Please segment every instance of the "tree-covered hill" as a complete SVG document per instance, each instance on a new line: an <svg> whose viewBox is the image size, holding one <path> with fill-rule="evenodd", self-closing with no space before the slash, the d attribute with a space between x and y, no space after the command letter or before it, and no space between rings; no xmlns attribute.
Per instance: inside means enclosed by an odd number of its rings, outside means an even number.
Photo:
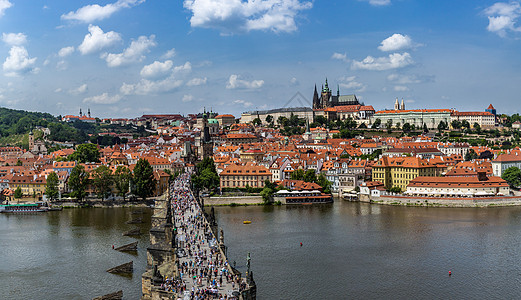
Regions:
<svg viewBox="0 0 521 300"><path fill-rule="evenodd" d="M12 135L23 134L31 130L37 126L47 127L49 123L58 121L58 119L49 113L31 112L21 110L17 110L0 107L0 136L4 137Z"/></svg>

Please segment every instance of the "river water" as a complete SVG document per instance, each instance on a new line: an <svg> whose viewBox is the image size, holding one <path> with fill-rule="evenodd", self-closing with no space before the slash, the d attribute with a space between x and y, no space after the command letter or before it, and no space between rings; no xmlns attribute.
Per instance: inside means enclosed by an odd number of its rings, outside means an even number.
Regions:
<svg viewBox="0 0 521 300"><path fill-rule="evenodd" d="M247 252L251 252L251 265L258 288L258 299L442 299L516 299L521 297L521 207L476 209L472 208L441 208L395 207L337 201L331 205L314 206L234 207L215 207L219 226L223 228L230 261L235 261L238 269L245 272ZM124 223L135 217L130 208L91 208L25 215L0 215L0 299L88 299L122 289L125 299L139 299L141 292L141 275L145 269L148 234L140 236L137 256L112 250L112 244L117 246L132 242L137 239L121 236L122 232L138 226L146 233L150 227L150 210L144 214L145 224L131 225ZM106 269L130 261L134 261L134 276L126 277L105 273ZM248 225L242 224L245 219L253 222Z"/></svg>
<svg viewBox="0 0 521 300"><path fill-rule="evenodd" d="M125 299L139 299L141 292L141 275L146 269L146 249L149 244L150 217L152 212L148 209L114 208L82 208L51 212L16 215L0 214L0 299L89 299L123 289ZM106 269L134 260L134 275L127 277L107 273ZM112 245L119 246L138 240L138 255L119 252L112 249ZM143 235L137 238L122 236L122 233L139 226ZM127 220L143 217L144 224L126 224ZM134 214L131 210L140 210L144 214Z"/></svg>
<svg viewBox="0 0 521 300"><path fill-rule="evenodd" d="M521 208L432 208L384 206L338 201L331 205L318 206L222 207L216 208L218 223L223 228L230 261L235 260L239 269L245 272L247 252L251 252L251 265L258 290L259 299L495 299L517 299L521 297ZM243 224L243 220L253 221L248 225Z"/></svg>

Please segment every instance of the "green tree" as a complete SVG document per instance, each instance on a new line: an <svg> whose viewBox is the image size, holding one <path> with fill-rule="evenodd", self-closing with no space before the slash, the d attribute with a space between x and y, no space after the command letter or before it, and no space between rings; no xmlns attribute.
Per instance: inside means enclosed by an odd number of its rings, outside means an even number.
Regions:
<svg viewBox="0 0 521 300"><path fill-rule="evenodd" d="M470 124L467 120L463 120L462 122L461 120L461 127L464 128L468 129L470 128Z"/></svg>
<svg viewBox="0 0 521 300"><path fill-rule="evenodd" d="M356 128L357 125L355 120L354 122L350 115L343 123L342 126L343 128L351 130L352 129Z"/></svg>
<svg viewBox="0 0 521 300"><path fill-rule="evenodd" d="M424 133L428 133L429 131L425 122L423 125L423 131Z"/></svg>
<svg viewBox="0 0 521 300"><path fill-rule="evenodd" d="M273 116L271 115L267 115L265 119L265 121L269 124L271 124L273 121Z"/></svg>
<svg viewBox="0 0 521 300"><path fill-rule="evenodd" d="M465 161L470 161L478 158L478 156L476 152L472 149L468 150L464 157Z"/></svg>
<svg viewBox="0 0 521 300"><path fill-rule="evenodd" d="M442 121L440 121L437 127L438 131L441 132L444 130L448 129L448 124L446 122Z"/></svg>
<svg viewBox="0 0 521 300"><path fill-rule="evenodd" d="M408 123L404 123L402 129L404 133L409 133L412 129L411 125Z"/></svg>
<svg viewBox="0 0 521 300"><path fill-rule="evenodd" d="M401 126L401 124L402 123L398 122L395 124L395 128L399 130Z"/></svg>
<svg viewBox="0 0 521 300"><path fill-rule="evenodd" d="M316 183L317 179L316 175L315 170L311 169L309 169L305 172L303 180L306 182L311 182Z"/></svg>
<svg viewBox="0 0 521 300"><path fill-rule="evenodd" d="M213 158L207 156L204 160L197 164L197 170L196 174L192 177L192 181L195 186L199 189L205 188L211 190L212 190L218 187L220 182L219 177L216 170Z"/></svg>
<svg viewBox="0 0 521 300"><path fill-rule="evenodd" d="M501 177L508 182L511 187L517 187L521 185L521 171L519 168L515 167L508 167L503 173Z"/></svg>
<svg viewBox="0 0 521 300"><path fill-rule="evenodd" d="M318 177L316 183L321 186L324 193L330 194L331 192L331 188L332 184L326 177L322 172Z"/></svg>
<svg viewBox="0 0 521 300"><path fill-rule="evenodd" d="M304 178L304 170L302 169L297 169L292 172L290 177L292 181L293 180L303 180Z"/></svg>
<svg viewBox="0 0 521 300"><path fill-rule="evenodd" d="M372 128L379 128L381 125L381 119L377 118L377 120L376 118L372 125Z"/></svg>
<svg viewBox="0 0 521 300"><path fill-rule="evenodd" d="M398 186L395 186L391 187L389 191L393 193L398 194L402 193L402 189Z"/></svg>
<svg viewBox="0 0 521 300"><path fill-rule="evenodd" d="M277 120L278 124L282 126L288 126L288 122L289 122L288 118L287 118L284 116L279 116L279 118Z"/></svg>
<svg viewBox="0 0 521 300"><path fill-rule="evenodd" d="M154 177L153 170L148 160L144 159L139 159L134 169L133 183L134 191L135 189L135 194L139 196L144 199L148 197L153 195L156 187L156 181Z"/></svg>
<svg viewBox="0 0 521 300"><path fill-rule="evenodd" d="M79 163L95 162L99 162L100 153L96 145L97 144L88 143L90 144L84 144L78 145L74 153L69 156L68 159L71 160L77 161Z"/></svg>
<svg viewBox="0 0 521 300"><path fill-rule="evenodd" d="M16 163L16 166L22 166L23 164L21 160L19 158Z"/></svg>
<svg viewBox="0 0 521 300"><path fill-rule="evenodd" d="M261 197L262 196L264 204L270 204L272 201L273 194L278 190L277 186L273 183L267 179L264 181L265 185L263 189L260 193Z"/></svg>
<svg viewBox="0 0 521 300"><path fill-rule="evenodd" d="M59 179L56 173L55 172L51 172L47 177L46 182L46 189L45 193L50 200L54 200L58 197L59 193L58 184L59 186Z"/></svg>
<svg viewBox="0 0 521 300"><path fill-rule="evenodd" d="M90 181L89 174L85 169L83 165L77 164L72 170L69 177L68 184L72 191L71 196L76 198L81 201L85 198L86 194L85 190Z"/></svg>
<svg viewBox="0 0 521 300"><path fill-rule="evenodd" d="M261 125L262 122L260 118L256 118L254 119L253 119L252 123L254 124L252 125L258 126L256 125Z"/></svg>
<svg viewBox="0 0 521 300"><path fill-rule="evenodd" d="M473 126L473 127L476 132L476 133L480 134L481 132L481 128L480 126L476 121Z"/></svg>
<svg viewBox="0 0 521 300"><path fill-rule="evenodd" d="M462 126L461 122L458 120L453 120L451 123L452 128L457 129L455 130L459 130Z"/></svg>
<svg viewBox="0 0 521 300"><path fill-rule="evenodd" d="M97 196L103 200L109 195L111 191L111 187L113 180L112 176L112 172L108 166L102 165L92 171L92 183L97 194Z"/></svg>
<svg viewBox="0 0 521 300"><path fill-rule="evenodd" d="M389 121L388 119L386 124L385 122L385 128L389 129L390 130L393 126L393 119L389 119Z"/></svg>
<svg viewBox="0 0 521 300"><path fill-rule="evenodd" d="M21 187L18 187L15 189L14 196L17 200L18 199L22 198L22 196L23 196Z"/></svg>

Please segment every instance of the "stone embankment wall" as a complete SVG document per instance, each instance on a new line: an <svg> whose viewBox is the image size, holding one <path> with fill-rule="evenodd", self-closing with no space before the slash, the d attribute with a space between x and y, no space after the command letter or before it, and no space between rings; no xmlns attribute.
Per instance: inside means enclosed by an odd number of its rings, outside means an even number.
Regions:
<svg viewBox="0 0 521 300"><path fill-rule="evenodd" d="M263 204L263 201L262 196L241 196L239 197L205 197L204 200L204 205L206 206L210 206L229 205L233 203L241 205L259 205Z"/></svg>
<svg viewBox="0 0 521 300"><path fill-rule="evenodd" d="M397 196L368 197L365 195L360 195L365 197L361 197L360 202L369 202L377 204L414 206L445 207L489 207L512 206L517 206L521 205L521 197L495 197L473 198L444 198L422 197L415 198L411 197Z"/></svg>

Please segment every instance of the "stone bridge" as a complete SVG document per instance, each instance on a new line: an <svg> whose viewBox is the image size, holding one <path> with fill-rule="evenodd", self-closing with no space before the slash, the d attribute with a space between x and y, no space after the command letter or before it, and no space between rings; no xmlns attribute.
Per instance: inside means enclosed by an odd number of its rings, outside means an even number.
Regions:
<svg viewBox="0 0 521 300"><path fill-rule="evenodd" d="M249 257L247 263L248 269L245 277L228 263L222 228L219 237L213 207L210 214L204 212L204 206L199 197L194 195L190 187L189 174L185 173L177 178L170 186L166 195L155 201L155 205L150 234L150 246L147 250L147 270L142 276L142 299L160 300L167 299L218 299L219 295L227 299L256 300L256 285L253 279L253 274L249 267Z"/></svg>

